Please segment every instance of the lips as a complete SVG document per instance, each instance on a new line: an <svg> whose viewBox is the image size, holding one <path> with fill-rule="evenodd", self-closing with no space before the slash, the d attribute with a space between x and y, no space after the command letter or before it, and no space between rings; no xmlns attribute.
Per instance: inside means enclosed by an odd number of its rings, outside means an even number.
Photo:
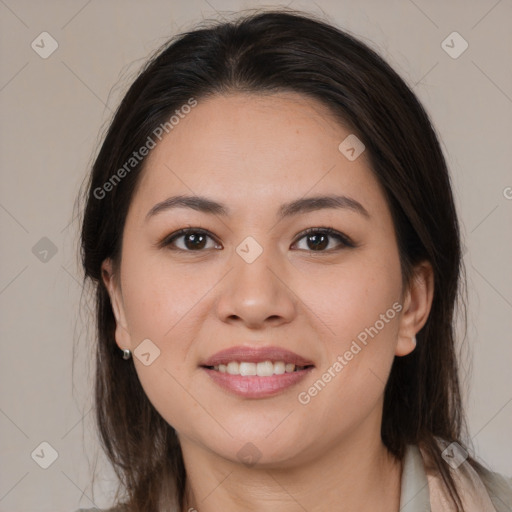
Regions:
<svg viewBox="0 0 512 512"><path fill-rule="evenodd" d="M314 364L309 360L291 351L277 347L260 347L256 348L237 346L218 352L204 361L200 366L212 381L230 394L249 399L266 398L277 395L294 386L307 377L314 368Z"/></svg>
<svg viewBox="0 0 512 512"><path fill-rule="evenodd" d="M314 366L313 362L291 351L275 346L251 348L253 347L236 346L218 352L201 363L200 366L205 367L213 367L221 365L226 365L231 362L261 363L266 361L270 361L274 363L279 362L284 362L285 364L292 364L298 367L305 367Z"/></svg>
<svg viewBox="0 0 512 512"><path fill-rule="evenodd" d="M303 380L313 371L313 366L299 371L295 371L278 375L266 376L262 377L258 376L252 376L232 375L207 368L201 368L213 382L226 392L233 395L247 399L256 399L272 397L291 389L296 386Z"/></svg>

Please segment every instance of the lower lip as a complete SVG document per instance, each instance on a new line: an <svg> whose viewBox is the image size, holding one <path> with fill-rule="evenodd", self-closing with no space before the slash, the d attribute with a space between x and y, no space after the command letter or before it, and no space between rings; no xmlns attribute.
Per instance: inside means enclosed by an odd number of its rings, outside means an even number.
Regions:
<svg viewBox="0 0 512 512"><path fill-rule="evenodd" d="M249 376L233 375L226 373L203 367L202 369L212 378L214 382L224 389L239 396L247 398L262 398L275 395L295 385L305 378L314 367L310 367L306 369L282 374L262 377L256 376Z"/></svg>

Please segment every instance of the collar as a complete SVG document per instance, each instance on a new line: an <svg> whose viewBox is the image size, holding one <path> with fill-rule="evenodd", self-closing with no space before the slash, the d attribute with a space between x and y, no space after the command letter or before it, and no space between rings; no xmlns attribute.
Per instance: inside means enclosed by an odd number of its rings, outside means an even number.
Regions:
<svg viewBox="0 0 512 512"><path fill-rule="evenodd" d="M431 512L428 482L421 453L416 445L407 445L406 451L403 464L401 483L400 512Z"/></svg>
<svg viewBox="0 0 512 512"><path fill-rule="evenodd" d="M450 501L443 481L435 467L426 454L420 451L419 447L415 445L408 445L405 454L401 483L400 512L442 512L455 511ZM464 462L456 469L449 469L461 497L463 509L467 512L498 512L505 509L499 505L501 498L497 502L497 507L492 501L485 485L481 478L468 462Z"/></svg>

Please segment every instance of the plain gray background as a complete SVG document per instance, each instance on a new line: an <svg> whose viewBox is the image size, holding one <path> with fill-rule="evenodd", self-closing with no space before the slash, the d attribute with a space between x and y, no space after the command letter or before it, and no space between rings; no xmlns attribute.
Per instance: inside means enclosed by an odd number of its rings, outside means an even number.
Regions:
<svg viewBox="0 0 512 512"><path fill-rule="evenodd" d="M91 389L93 328L87 299L80 302L82 275L77 254L79 225L73 209L76 195L96 151L102 129L145 58L175 32L186 30L204 18L221 18L229 12L264 5L257 2L219 0L155 1L52 1L0 0L1 38L1 168L0 219L2 232L0 283L2 357L0 361L1 392L0 397L0 512L71 511L78 507L109 506L113 480L94 433ZM328 19L355 34L381 54L412 87L428 111L439 134L453 178L454 190L463 228L469 299L467 345L462 362L470 434L479 459L495 470L512 476L512 339L512 277L510 269L512 242L512 65L512 0L447 1L405 0L355 0L318 2L291 2L288 6L320 14L323 9ZM90 479L98 453L98 484L93 497ZM41 32L48 32L59 46L47 59L39 55L51 49L51 40ZM50 461L53 448L57 458L46 470L39 466ZM466 41L469 48L457 56ZM461 35L446 39L454 30Z"/></svg>

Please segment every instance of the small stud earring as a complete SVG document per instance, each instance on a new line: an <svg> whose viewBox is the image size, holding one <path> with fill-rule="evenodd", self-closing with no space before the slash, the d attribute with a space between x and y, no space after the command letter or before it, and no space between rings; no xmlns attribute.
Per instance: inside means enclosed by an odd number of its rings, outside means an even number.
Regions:
<svg viewBox="0 0 512 512"><path fill-rule="evenodd" d="M123 349L123 359L127 360L131 358L131 351L128 349Z"/></svg>

